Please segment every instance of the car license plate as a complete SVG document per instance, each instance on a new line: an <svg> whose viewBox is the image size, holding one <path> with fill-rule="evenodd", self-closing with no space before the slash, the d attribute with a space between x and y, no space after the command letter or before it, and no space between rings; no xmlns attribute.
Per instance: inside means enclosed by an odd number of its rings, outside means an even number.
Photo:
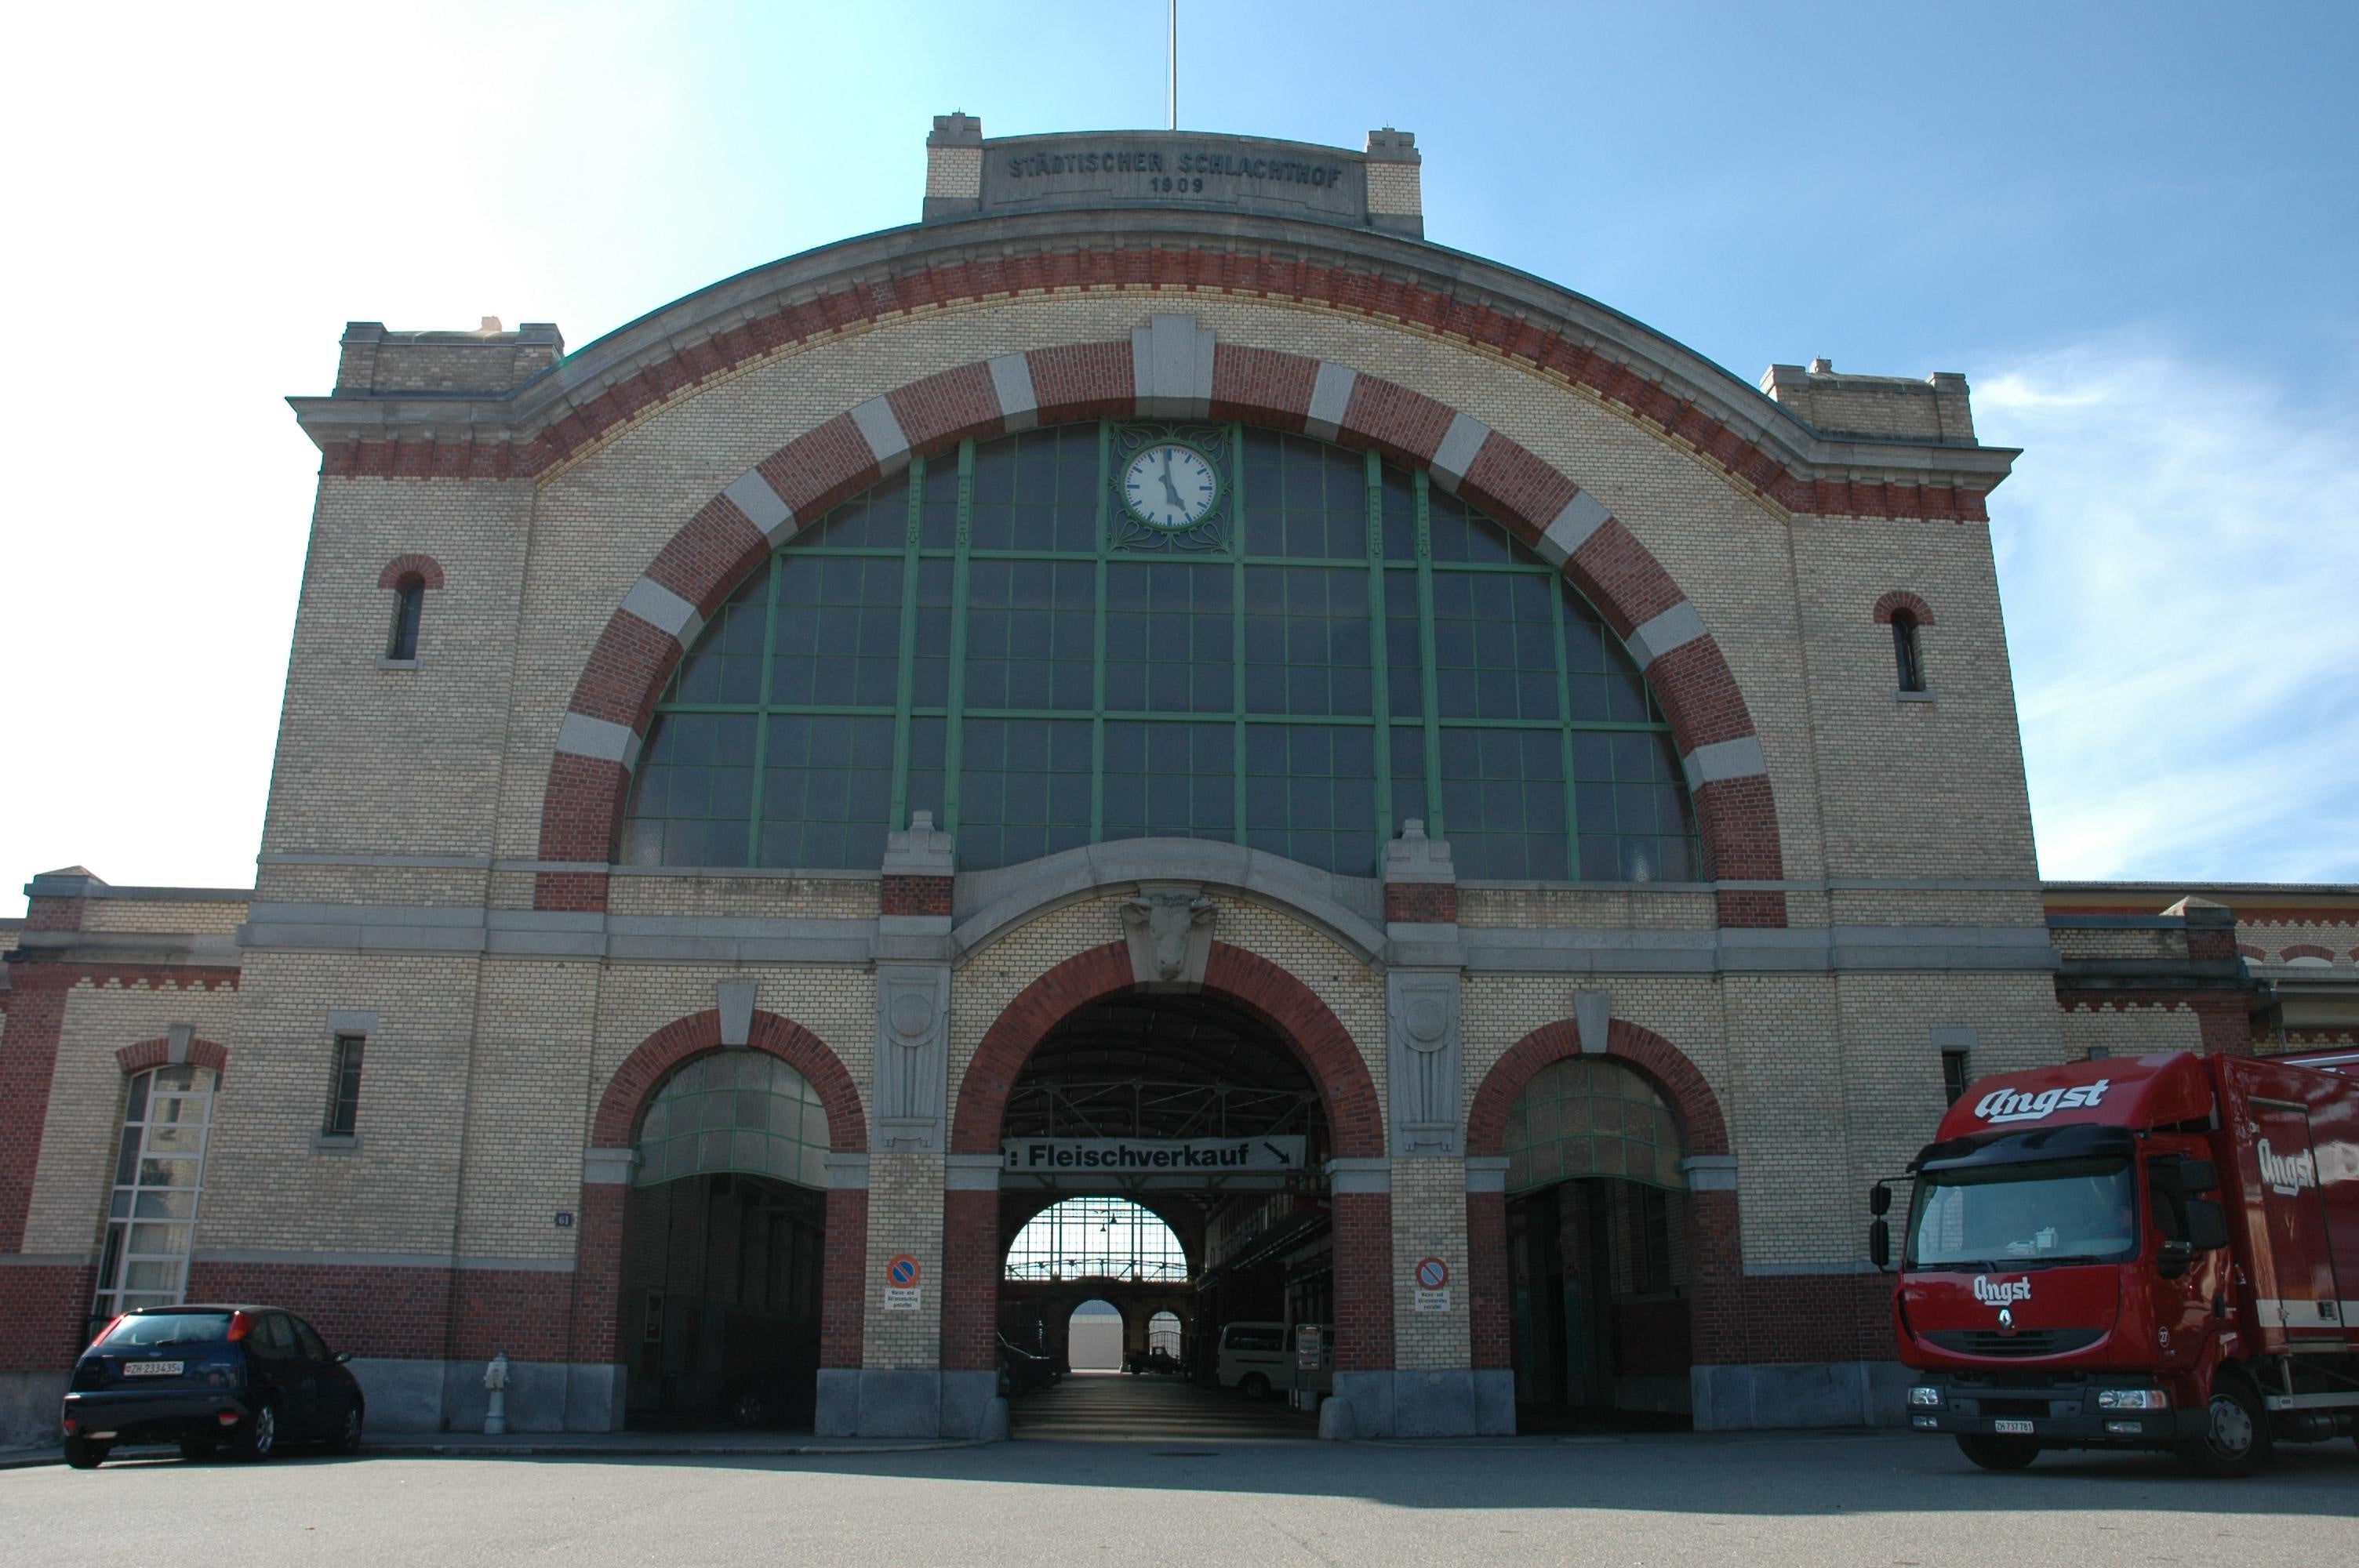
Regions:
<svg viewBox="0 0 2359 1568"><path fill-rule="evenodd" d="M122 1368L125 1377L148 1377L179 1376L183 1373L185 1362L179 1360L155 1360L125 1363Z"/></svg>
<svg viewBox="0 0 2359 1568"><path fill-rule="evenodd" d="M2034 1423L2028 1420L2002 1420L1994 1421L1994 1430L1998 1434L2019 1435L2030 1435L2034 1430Z"/></svg>

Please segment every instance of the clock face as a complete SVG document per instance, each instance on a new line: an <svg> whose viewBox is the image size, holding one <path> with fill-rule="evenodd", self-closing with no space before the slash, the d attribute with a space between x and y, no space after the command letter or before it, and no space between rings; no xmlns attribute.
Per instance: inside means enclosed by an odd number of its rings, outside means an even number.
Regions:
<svg viewBox="0 0 2359 1568"><path fill-rule="evenodd" d="M1189 445L1163 440L1146 448L1131 458L1123 473L1124 498L1128 510L1144 524L1162 531L1176 532L1192 527L1211 512L1220 497L1220 482L1214 468L1202 453Z"/></svg>

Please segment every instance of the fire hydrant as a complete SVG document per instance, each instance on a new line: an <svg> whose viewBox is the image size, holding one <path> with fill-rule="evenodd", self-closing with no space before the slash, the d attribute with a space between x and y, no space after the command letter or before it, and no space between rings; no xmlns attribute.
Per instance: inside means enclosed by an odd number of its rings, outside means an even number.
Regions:
<svg viewBox="0 0 2359 1568"><path fill-rule="evenodd" d="M505 1393L510 1379L510 1360L504 1352L497 1352L487 1366L483 1383L489 1395L484 1430L485 1435L497 1435L506 1433Z"/></svg>

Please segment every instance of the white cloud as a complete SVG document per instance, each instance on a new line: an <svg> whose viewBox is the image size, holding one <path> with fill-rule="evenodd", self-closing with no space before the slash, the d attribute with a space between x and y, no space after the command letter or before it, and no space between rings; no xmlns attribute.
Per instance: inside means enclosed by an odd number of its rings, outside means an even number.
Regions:
<svg viewBox="0 0 2359 1568"><path fill-rule="evenodd" d="M2349 406L2307 406L2234 371L2151 346L2114 341L2025 357L1975 385L1978 428L1984 441L2027 449L1991 506L2043 874L2052 878L2359 881L2359 419Z"/></svg>

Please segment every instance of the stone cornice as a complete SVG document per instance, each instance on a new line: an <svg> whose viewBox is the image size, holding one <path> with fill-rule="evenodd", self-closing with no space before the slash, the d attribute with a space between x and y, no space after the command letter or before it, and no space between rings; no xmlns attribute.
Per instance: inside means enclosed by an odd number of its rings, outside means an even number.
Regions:
<svg viewBox="0 0 2359 1568"><path fill-rule="evenodd" d="M1069 292L1222 293L1366 317L1475 348L1581 389L1700 452L1745 485L1792 512L1885 515L1923 514L1883 488L1929 484L1983 494L2005 478L2016 453L2006 448L1824 434L1704 357L1592 299L1520 272L1427 243L1367 232L1230 213L1126 211L1031 214L898 228L823 247L727 278L625 325L504 395L416 393L289 398L302 426L322 450L329 475L491 479L540 475L653 411L781 352L936 310Z"/></svg>

